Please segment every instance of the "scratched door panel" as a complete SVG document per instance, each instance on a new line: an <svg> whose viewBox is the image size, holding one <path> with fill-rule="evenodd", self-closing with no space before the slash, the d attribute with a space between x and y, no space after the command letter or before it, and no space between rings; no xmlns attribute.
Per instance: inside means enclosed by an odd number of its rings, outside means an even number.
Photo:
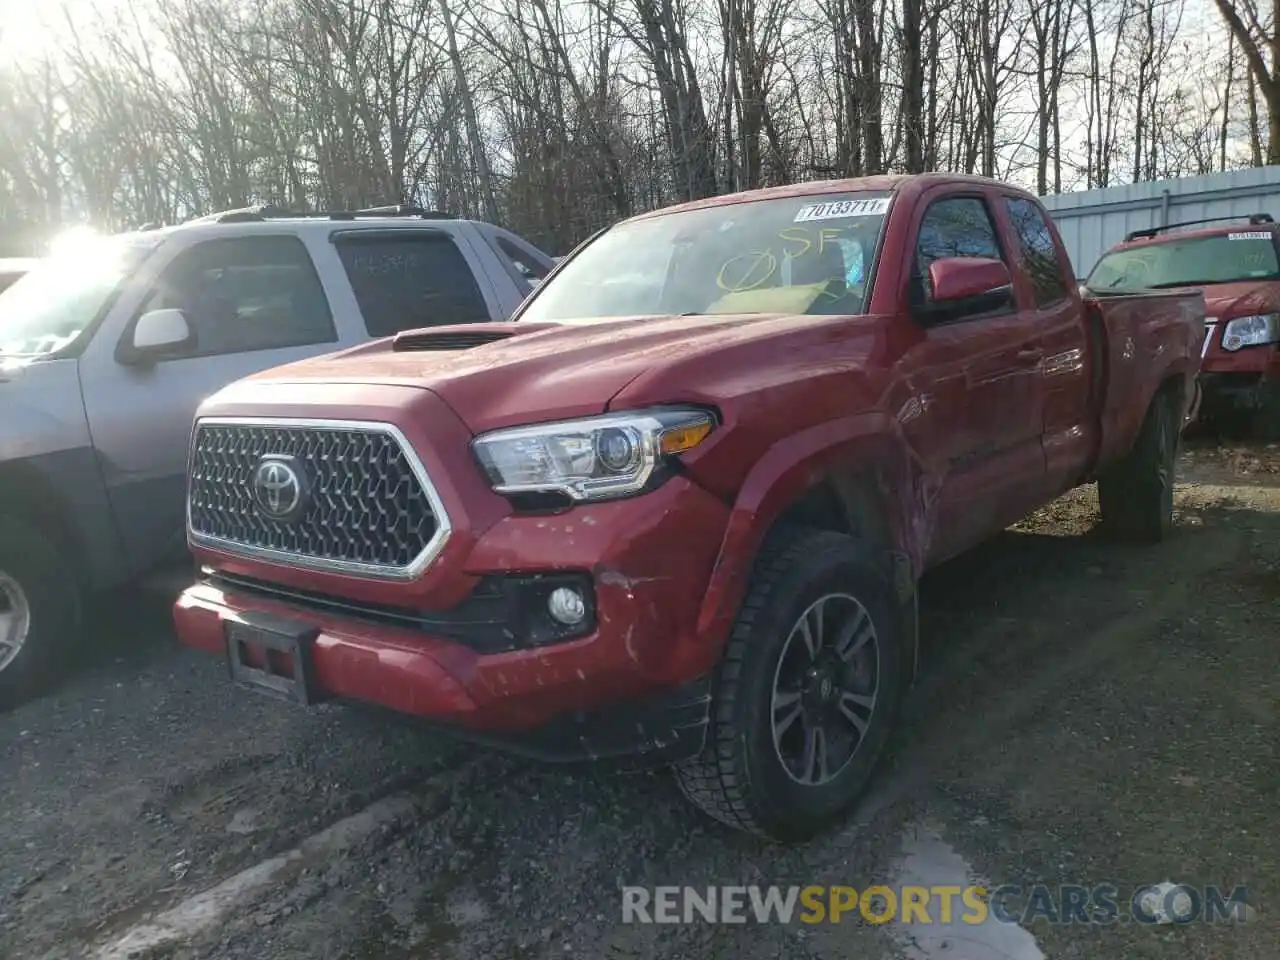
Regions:
<svg viewBox="0 0 1280 960"><path fill-rule="evenodd" d="M1037 325L1032 317L1021 313L969 323L966 379L971 440L961 458L951 464L953 479L943 503L943 523L956 531L956 553L993 535L1034 507L1042 494L1045 465L1042 437L1044 408L1037 360L1027 352L1040 350Z"/></svg>
<svg viewBox="0 0 1280 960"><path fill-rule="evenodd" d="M1025 316L1011 314L1003 317L982 318L929 329L923 343L913 349L907 363L917 372L912 378L922 399L923 412L907 435L918 437L921 447L932 449L928 459L937 492L929 557L937 563L990 536L1034 506L1043 484L1044 459L1041 441L1043 403L1037 385L1035 365L1022 352L1036 337L1035 323Z"/></svg>

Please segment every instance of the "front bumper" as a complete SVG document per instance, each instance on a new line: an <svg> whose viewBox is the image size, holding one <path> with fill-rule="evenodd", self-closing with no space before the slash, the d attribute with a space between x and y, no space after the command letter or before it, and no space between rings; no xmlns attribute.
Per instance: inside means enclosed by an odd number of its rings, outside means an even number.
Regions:
<svg viewBox="0 0 1280 960"><path fill-rule="evenodd" d="M1206 341L1206 353L1198 378L1203 394L1202 410L1209 416L1232 411L1260 409L1269 399L1268 394L1280 388L1280 351L1275 344L1251 346L1230 353L1220 348L1221 333L1214 329Z"/></svg>
<svg viewBox="0 0 1280 960"><path fill-rule="evenodd" d="M1260 410L1268 401L1270 395L1280 389L1280 380L1271 378L1268 371L1203 371L1198 379L1203 395L1201 407L1203 414L1210 415L1232 411Z"/></svg>
<svg viewBox="0 0 1280 960"><path fill-rule="evenodd" d="M634 755L666 759L698 750L706 720L705 677L723 639L699 635L695 626L728 520L729 507L685 478L677 476L655 492L634 499L577 508L558 517L509 516L480 536L458 573L472 579L560 577L577 570L590 583L594 621L591 632L575 639L509 649L494 647L492 624L470 635L454 626L450 632L387 618L366 603L320 594L285 593L270 568L252 569L242 562L187 589L174 606L175 627L182 643L227 658L227 625L270 615L311 627L309 674L320 699L357 701L437 723L545 759ZM416 597L413 585L405 584L406 601Z"/></svg>

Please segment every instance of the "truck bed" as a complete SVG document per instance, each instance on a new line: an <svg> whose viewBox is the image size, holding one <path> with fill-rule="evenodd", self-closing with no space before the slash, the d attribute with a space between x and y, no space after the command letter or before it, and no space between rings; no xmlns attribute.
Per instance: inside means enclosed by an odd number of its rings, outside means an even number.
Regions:
<svg viewBox="0 0 1280 960"><path fill-rule="evenodd" d="M1128 451L1145 417L1149 402L1162 381L1171 374L1184 374L1188 379L1183 402L1189 407L1193 399L1192 381L1199 368L1200 348L1204 336L1205 304L1203 293L1157 290L1111 294L1080 287L1090 333L1090 361L1092 393L1100 431L1093 472Z"/></svg>

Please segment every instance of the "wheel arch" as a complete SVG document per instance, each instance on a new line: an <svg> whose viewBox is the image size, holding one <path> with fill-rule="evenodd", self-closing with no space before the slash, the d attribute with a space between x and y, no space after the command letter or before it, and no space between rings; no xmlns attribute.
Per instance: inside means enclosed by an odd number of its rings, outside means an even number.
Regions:
<svg viewBox="0 0 1280 960"><path fill-rule="evenodd" d="M25 523L45 535L60 553L69 560L79 576L84 580L84 572L78 558L83 556L83 535L70 520L72 510L55 485L51 483L43 471L27 459L0 463L0 515Z"/></svg>
<svg viewBox="0 0 1280 960"><path fill-rule="evenodd" d="M914 674L918 659L915 584L923 563L929 510L918 494L921 486L915 459L887 417L872 415L836 424L828 424L774 445L749 473L739 491L699 617L698 633L715 639L707 668L719 655L749 587L751 572L770 534L781 527L802 526L852 535L873 551L908 621L903 624L913 649L904 659Z"/></svg>
<svg viewBox="0 0 1280 960"><path fill-rule="evenodd" d="M42 457L0 461L0 514L32 527L44 536L63 557L82 589L97 589L127 578L128 572L105 491L98 482L97 464L85 462L94 455L91 450L76 450Z"/></svg>

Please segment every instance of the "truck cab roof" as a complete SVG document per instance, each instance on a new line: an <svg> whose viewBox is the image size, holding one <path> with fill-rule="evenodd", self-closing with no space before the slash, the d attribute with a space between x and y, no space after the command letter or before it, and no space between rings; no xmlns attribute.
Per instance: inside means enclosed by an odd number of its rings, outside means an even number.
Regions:
<svg viewBox="0 0 1280 960"><path fill-rule="evenodd" d="M637 215L630 220L639 220L691 210L784 198L860 192L918 193L933 187L942 186L966 185L985 189L999 189L1002 193L1034 198L1032 193L1021 188L992 179L968 174L946 173L923 173L919 174L894 174L852 178L808 181L773 187L755 189L690 201Z"/></svg>

